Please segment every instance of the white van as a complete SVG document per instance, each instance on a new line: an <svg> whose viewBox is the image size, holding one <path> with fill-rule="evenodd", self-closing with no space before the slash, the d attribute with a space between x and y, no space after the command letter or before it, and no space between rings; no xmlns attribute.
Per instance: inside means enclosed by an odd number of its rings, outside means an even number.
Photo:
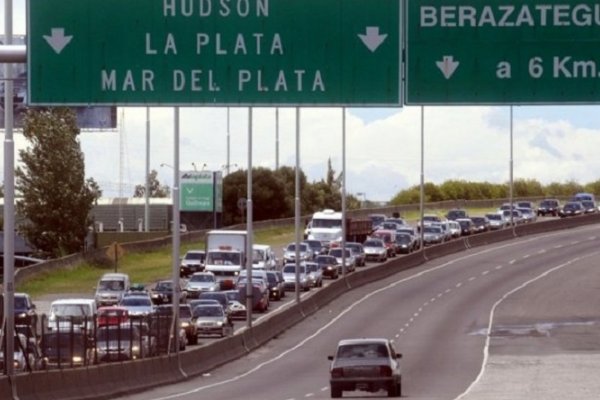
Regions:
<svg viewBox="0 0 600 400"><path fill-rule="evenodd" d="M105 273L100 279L96 287L95 300L98 307L105 306L117 305L120 301L125 293L130 290L130 280L128 275L123 273Z"/></svg>
<svg viewBox="0 0 600 400"><path fill-rule="evenodd" d="M271 246L267 245L257 244L253 244L253 269L271 270L275 269L277 265L277 261L274 253Z"/></svg>
<svg viewBox="0 0 600 400"><path fill-rule="evenodd" d="M50 308L50 314L48 318L48 328L50 331L57 330L70 330L72 325L74 330L93 330L94 322L97 312L96 303L94 299L86 299L80 298L78 299L60 299L52 302Z"/></svg>

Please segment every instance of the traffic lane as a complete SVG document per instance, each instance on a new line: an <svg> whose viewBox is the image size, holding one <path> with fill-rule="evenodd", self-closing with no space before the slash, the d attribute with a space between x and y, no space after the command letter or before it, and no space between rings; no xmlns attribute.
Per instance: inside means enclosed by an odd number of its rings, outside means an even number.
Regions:
<svg viewBox="0 0 600 400"><path fill-rule="evenodd" d="M351 336L383 336L394 338L398 343L398 350L405 354L404 371L405 393L412 397L433 398L454 398L447 388L466 388L476 375L478 363L472 362L474 371L461 372L469 362L469 357L481 360L483 338L469 334L471 327L483 324L476 320L485 321L490 306L484 307L484 313L473 311L504 276L510 276L512 271L527 271L527 268L500 268L503 273L491 274L485 261L501 259L507 265L517 264L518 258L529 259L532 253L547 249L552 235L545 235L525 243L520 241L471 251L457 258L449 257L397 275L381 283L368 285L347 294L257 351L235 362L214 370L208 375L182 384L156 390L143 394L145 399L159 398L165 394L182 393L176 398L193 398L200 393L212 398L237 398L250 393L260 393L263 399L283 399L307 396L325 398L329 397L326 355L334 351L337 340ZM399 305L385 318L374 318L374 311L383 305ZM463 290L446 293L450 300L452 292L459 299L445 303L441 299L451 283L455 287L459 282ZM421 381L411 371L433 372L438 363L445 367ZM415 311L424 306L442 310L415 317ZM412 327L402 339L395 337L413 317ZM393 287L401 290L379 290L383 285L398 282ZM439 329L423 317L438 321L447 328ZM443 337L422 338L437 331L443 332ZM384 293L391 293L391 297L380 299L374 304L367 303L380 297ZM461 348L478 341L475 349L466 351ZM475 270L483 277L494 279L471 279ZM364 310L359 304L347 308L363 296ZM452 334L459 345L447 340ZM461 314L473 316L466 318L453 318ZM448 278L460 278L457 283ZM431 345L441 346L438 350ZM448 311L457 308L457 312Z"/></svg>
<svg viewBox="0 0 600 400"><path fill-rule="evenodd" d="M516 400L527 400L532 398L559 399L573 398L585 400L596 400L600 395L600 382L597 378L600 365L600 320L598 294L600 287L600 276L597 272L600 255L596 247L596 251L582 252L570 261L559 265L552 272L540 279L535 280L507 297L496 308L490 336L489 356L482 376L466 393L463 400L494 400L501 398ZM499 393L500 386L504 392ZM486 331L478 333L485 335Z"/></svg>

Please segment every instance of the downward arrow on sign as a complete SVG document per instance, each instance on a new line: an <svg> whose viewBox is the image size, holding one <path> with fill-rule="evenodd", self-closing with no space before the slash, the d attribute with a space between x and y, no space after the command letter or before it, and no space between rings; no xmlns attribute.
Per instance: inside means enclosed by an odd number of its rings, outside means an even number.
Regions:
<svg viewBox="0 0 600 400"><path fill-rule="evenodd" d="M61 52L66 46L72 40L73 36L64 36L64 28L52 28L50 36L46 35L42 36L57 54L60 54Z"/></svg>
<svg viewBox="0 0 600 400"><path fill-rule="evenodd" d="M381 45L388 35L386 34L379 34L379 27L366 27L366 34L358 34L358 35L362 41L371 52L375 52L377 48Z"/></svg>
<svg viewBox="0 0 600 400"><path fill-rule="evenodd" d="M449 56L443 56L443 57L442 61L436 61L436 63L437 67L441 70L445 78L449 80L458 67L460 63L458 61L454 61L453 56L451 55Z"/></svg>

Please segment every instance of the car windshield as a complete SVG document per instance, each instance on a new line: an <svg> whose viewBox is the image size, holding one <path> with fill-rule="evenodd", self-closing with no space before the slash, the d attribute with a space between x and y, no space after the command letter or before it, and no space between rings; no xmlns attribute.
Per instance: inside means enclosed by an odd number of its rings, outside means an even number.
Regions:
<svg viewBox="0 0 600 400"><path fill-rule="evenodd" d="M364 246L369 247L383 247L384 245L382 241L376 240L367 240L366 242L365 240Z"/></svg>
<svg viewBox="0 0 600 400"><path fill-rule="evenodd" d="M214 251L208 254L207 259L207 264L214 265L241 265L241 253L226 252Z"/></svg>
<svg viewBox="0 0 600 400"><path fill-rule="evenodd" d="M215 278L214 275L206 274L202 274L200 275L192 275L192 276L189 281L192 282L215 282Z"/></svg>
<svg viewBox="0 0 600 400"><path fill-rule="evenodd" d="M302 252L306 252L308 247L306 244L302 243L300 244L299 245L299 251ZM294 243L288 245L286 250L291 252L296 250L296 246Z"/></svg>
<svg viewBox="0 0 600 400"><path fill-rule="evenodd" d="M442 231L440 227L434 226L425 226L424 228L424 232L427 233L441 233ZM461 224L462 226L462 223Z"/></svg>
<svg viewBox="0 0 600 400"><path fill-rule="evenodd" d="M186 253L184 259L189 260L198 260L203 261L205 258L205 254L203 253L199 253L193 252L195 253Z"/></svg>
<svg viewBox="0 0 600 400"><path fill-rule="evenodd" d="M17 309L24 309L28 307L27 300L24 296L16 296L15 294L14 299L14 308Z"/></svg>
<svg viewBox="0 0 600 400"><path fill-rule="evenodd" d="M309 263L311 264L307 264L306 267L307 272L314 272L320 269L319 265L317 264Z"/></svg>
<svg viewBox="0 0 600 400"><path fill-rule="evenodd" d="M179 310L179 314L180 318L191 318L192 316L192 311L190 306L181 306Z"/></svg>
<svg viewBox="0 0 600 400"><path fill-rule="evenodd" d="M87 309L84 305L80 304L60 304L58 305L53 305L51 311L52 314L56 316L87 316Z"/></svg>
<svg viewBox="0 0 600 400"><path fill-rule="evenodd" d="M107 291L123 291L124 289L124 282L120 280L101 280L98 285L98 289L100 290Z"/></svg>
<svg viewBox="0 0 600 400"><path fill-rule="evenodd" d="M312 228L341 228L342 223L340 219L312 219Z"/></svg>
<svg viewBox="0 0 600 400"><path fill-rule="evenodd" d="M172 290L173 284L171 281L163 281L157 283L155 288L158 290Z"/></svg>
<svg viewBox="0 0 600 400"><path fill-rule="evenodd" d="M283 273L295 273L296 270L296 266L294 265L288 265L283 268ZM304 266L300 266L299 268L299 272L301 273L305 273L305 268Z"/></svg>
<svg viewBox="0 0 600 400"><path fill-rule="evenodd" d="M498 214L488 214L486 217L490 220L502 220L502 216Z"/></svg>
<svg viewBox="0 0 600 400"><path fill-rule="evenodd" d="M223 315L223 308L220 306L199 306L194 309L193 313L193 317L195 318L202 317L222 317Z"/></svg>
<svg viewBox="0 0 600 400"><path fill-rule="evenodd" d="M325 265L334 264L337 262L335 258L336 257L328 256L318 256L315 261L320 265L327 264Z"/></svg>
<svg viewBox="0 0 600 400"><path fill-rule="evenodd" d="M240 301L241 299L241 297L238 291L228 291L230 292L226 292L226 294L228 301Z"/></svg>
<svg viewBox="0 0 600 400"><path fill-rule="evenodd" d="M381 343L364 343L359 344L355 344L343 345L338 348L337 355L337 359L356 358L375 358L388 357L389 353L386 346Z"/></svg>
<svg viewBox="0 0 600 400"><path fill-rule="evenodd" d="M396 242L399 243L403 244L408 243L411 241L411 237L408 235L397 235L396 238Z"/></svg>
<svg viewBox="0 0 600 400"><path fill-rule="evenodd" d="M256 263L260 262L265 260L265 251L263 250L254 249L253 252L253 262Z"/></svg>
<svg viewBox="0 0 600 400"><path fill-rule="evenodd" d="M346 247L352 250L357 253L360 253L362 250L362 245L358 244L348 244L347 242Z"/></svg>
<svg viewBox="0 0 600 400"><path fill-rule="evenodd" d="M123 306L133 306L137 307L144 306L152 306L152 302L151 301L148 297L142 296L130 296L122 299L120 304Z"/></svg>
<svg viewBox="0 0 600 400"><path fill-rule="evenodd" d="M342 257L342 249L331 249L330 251L330 255L340 258ZM350 257L351 256L351 252L348 250L347 250L344 252L346 257Z"/></svg>

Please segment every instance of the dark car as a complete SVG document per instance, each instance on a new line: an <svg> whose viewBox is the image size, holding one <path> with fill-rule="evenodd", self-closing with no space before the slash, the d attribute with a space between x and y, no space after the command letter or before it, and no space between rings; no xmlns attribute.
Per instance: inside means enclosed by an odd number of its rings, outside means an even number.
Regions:
<svg viewBox="0 0 600 400"><path fill-rule="evenodd" d="M396 248L398 253L405 254L409 254L417 248L417 243L415 238L410 233L406 233L402 232L403 233L397 233L396 238Z"/></svg>
<svg viewBox="0 0 600 400"><path fill-rule="evenodd" d="M173 298L173 280L163 280L157 282L151 290L151 299L154 304L158 305L171 303ZM180 280L180 302L186 302L186 292Z"/></svg>
<svg viewBox="0 0 600 400"><path fill-rule="evenodd" d="M184 330L186 335L187 343L191 345L194 345L198 343L198 336L196 328L196 325L193 320L192 313L192 307L188 304L180 304L179 313L180 322L181 326Z"/></svg>
<svg viewBox="0 0 600 400"><path fill-rule="evenodd" d="M462 209L452 209L447 212L446 217L449 220L455 220L461 218L469 218L467 211Z"/></svg>
<svg viewBox="0 0 600 400"><path fill-rule="evenodd" d="M171 304L157 306L154 314L150 318L149 334L154 340L154 347L158 353L164 353L176 351L176 345L179 350L185 350L187 343L187 339L185 329L180 325L175 335L172 332L173 312L173 308Z"/></svg>
<svg viewBox="0 0 600 400"><path fill-rule="evenodd" d="M584 214L585 209L581 202L577 201L577 202L572 201L574 202L567 202L559 212L559 216L562 218L572 216L578 216Z"/></svg>
<svg viewBox="0 0 600 400"><path fill-rule="evenodd" d="M590 200L582 200L581 203L583 205L585 214L592 213L597 213L598 211L598 209L594 201Z"/></svg>
<svg viewBox="0 0 600 400"><path fill-rule="evenodd" d="M89 365L94 363L94 349L93 342L85 332L81 330L69 331L71 330L58 330L56 331L44 333L41 338L41 349L42 355L46 360L48 366L65 367L71 367Z"/></svg>
<svg viewBox="0 0 600 400"><path fill-rule="evenodd" d="M320 255L315 258L316 263L321 266L322 270L322 274L324 277L328 277L336 280L341 273L341 265L334 256L326 255Z"/></svg>
<svg viewBox="0 0 600 400"><path fill-rule="evenodd" d="M560 202L556 199L543 199L539 204L537 210L537 215L540 216L549 216L547 215L557 216L559 215L560 207Z"/></svg>
<svg viewBox="0 0 600 400"><path fill-rule="evenodd" d="M380 390L386 390L389 397L401 397L402 383L400 365L401 354L396 353L390 341L384 338L362 338L341 340L338 344L335 356L327 356L332 361L330 367L330 382L331 398L340 398L344 391L353 391L360 390L370 392L376 392Z"/></svg>
<svg viewBox="0 0 600 400"><path fill-rule="evenodd" d="M201 250L190 250L185 253L181 260L180 267L180 277L187 277L191 275L196 272L200 272L204 271L205 266L205 262L206 256L205 251Z"/></svg>
<svg viewBox="0 0 600 400"><path fill-rule="evenodd" d="M275 300L279 300L285 296L284 280L282 275L280 271L267 271L267 281L269 292L269 297Z"/></svg>
<svg viewBox="0 0 600 400"><path fill-rule="evenodd" d="M470 218L460 218L455 221L460 224L461 228L461 235L465 236L466 235L470 235L476 232L475 230L475 226Z"/></svg>
<svg viewBox="0 0 600 400"><path fill-rule="evenodd" d="M31 298L28 294L24 293L14 293L14 319L15 325L27 325L31 326L35 329L37 326L38 317L36 309L36 305L32 302ZM3 302L0 300L0 304L4 307Z"/></svg>
<svg viewBox="0 0 600 400"><path fill-rule="evenodd" d="M301 242L307 244L312 251L314 256L316 256L320 254L325 254L327 251L327 247L322 245L324 244L321 241L317 240L310 240L306 239Z"/></svg>
<svg viewBox="0 0 600 400"><path fill-rule="evenodd" d="M491 226L490 222L487 217L471 217L471 219L474 225L474 231L477 233L486 232L490 230Z"/></svg>

